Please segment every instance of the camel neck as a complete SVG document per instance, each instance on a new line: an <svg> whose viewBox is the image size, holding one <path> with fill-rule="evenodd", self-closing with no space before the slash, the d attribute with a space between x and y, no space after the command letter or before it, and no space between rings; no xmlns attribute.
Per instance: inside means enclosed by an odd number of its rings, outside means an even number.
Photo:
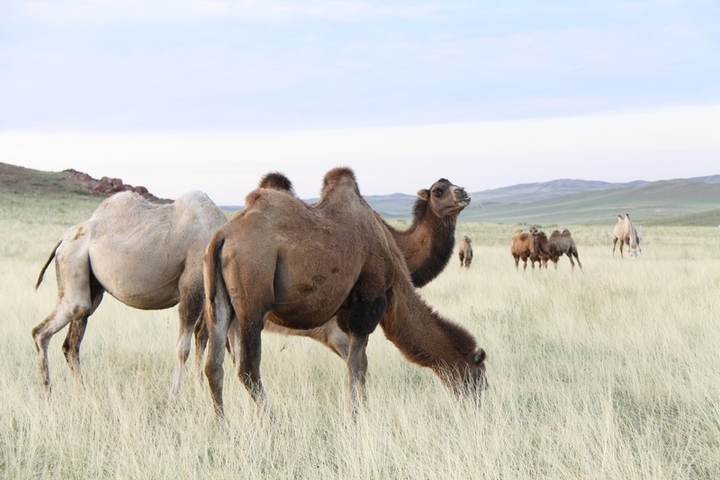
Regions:
<svg viewBox="0 0 720 480"><path fill-rule="evenodd" d="M427 202L419 199L413 208L413 222L407 230L401 231L388 227L396 242L402 251L411 274L413 285L417 287L422 287L438 276L447 265L452 255L455 243L454 237L457 214L452 215L442 218L438 217L429 210Z"/></svg>
<svg viewBox="0 0 720 480"><path fill-rule="evenodd" d="M381 321L381 325L386 336L404 355L411 362L436 370L455 365L477 349L476 341L469 332L462 327L445 319L431 309L420 297L411 285L404 282L402 286L396 285L386 313Z"/></svg>

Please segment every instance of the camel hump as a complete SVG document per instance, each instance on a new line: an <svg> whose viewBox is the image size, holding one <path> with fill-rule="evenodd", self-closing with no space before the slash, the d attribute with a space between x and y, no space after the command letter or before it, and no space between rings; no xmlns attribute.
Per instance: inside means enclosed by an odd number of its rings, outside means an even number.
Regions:
<svg viewBox="0 0 720 480"><path fill-rule="evenodd" d="M291 181L283 174L279 172L270 172L263 176L259 184L259 188L264 188L277 190L284 191L290 194L295 195L293 186Z"/></svg>
<svg viewBox="0 0 720 480"><path fill-rule="evenodd" d="M571 233L568 229L564 229L561 234L561 235L569 237L570 235L571 237Z"/></svg>
<svg viewBox="0 0 720 480"><path fill-rule="evenodd" d="M328 172L323 179L323 188L321 197L325 197L328 192L337 186L348 186L354 189L358 196L360 196L358 184L353 170L348 167L337 167Z"/></svg>

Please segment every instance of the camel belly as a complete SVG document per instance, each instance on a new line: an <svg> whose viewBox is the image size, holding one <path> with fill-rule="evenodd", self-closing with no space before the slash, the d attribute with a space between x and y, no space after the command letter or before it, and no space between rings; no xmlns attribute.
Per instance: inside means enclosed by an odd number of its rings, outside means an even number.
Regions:
<svg viewBox="0 0 720 480"><path fill-rule="evenodd" d="M153 310L169 308L175 306L180 300L178 281L179 275L166 278L164 276L131 274L126 272L122 275L110 275L102 273L93 273L105 291L121 302L131 307L146 310Z"/></svg>

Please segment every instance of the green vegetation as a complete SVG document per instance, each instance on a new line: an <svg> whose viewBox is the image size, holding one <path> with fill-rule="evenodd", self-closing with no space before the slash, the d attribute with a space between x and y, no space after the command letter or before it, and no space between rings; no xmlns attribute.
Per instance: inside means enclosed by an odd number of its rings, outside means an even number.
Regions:
<svg viewBox="0 0 720 480"><path fill-rule="evenodd" d="M488 377L491 384L480 405L456 399L430 371L408 363L378 329L368 347L369 372L367 405L354 423L347 414L345 365L327 349L307 339L264 335L262 375L278 422L272 426L252 404L227 358L225 392L227 418L219 427L214 421L208 387L188 364L180 399L168 402L178 322L176 309L148 312L132 310L107 296L89 324L82 350L85 389L72 379L61 351L63 331L50 344L50 364L54 387L48 398L43 391L30 331L55 307L56 292L52 267L37 293L32 289L41 266L64 228L87 218L97 204L95 198L14 196L5 192L0 197L0 292L0 309L5 315L0 327L0 473L3 478L497 478L720 478L719 338L720 318L720 228L645 226L642 256L634 261L611 257L612 226L545 222L542 228L570 227L585 269L571 274L568 260L561 259L558 270L516 272L508 248L515 225L460 223L456 234L471 236L476 257L470 270L461 270L456 254L444 274L419 292L439 313L468 327L488 353Z"/></svg>

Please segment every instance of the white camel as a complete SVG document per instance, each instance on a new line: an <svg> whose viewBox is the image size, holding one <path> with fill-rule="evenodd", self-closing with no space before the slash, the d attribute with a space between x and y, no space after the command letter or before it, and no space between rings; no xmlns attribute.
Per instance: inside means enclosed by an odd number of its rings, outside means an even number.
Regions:
<svg viewBox="0 0 720 480"><path fill-rule="evenodd" d="M72 371L81 381L79 351L89 317L97 309L105 291L128 306L145 310L166 309L179 304L180 329L176 347L175 371L171 394L179 393L183 366L189 355L193 329L202 312L204 299L202 268L204 250L213 235L227 220L221 210L202 192L194 191L180 197L172 204L153 204L134 192L118 193L102 202L90 219L67 230L57 243L41 271L36 285L37 289L49 264L55 257L58 293L58 303L50 315L33 329L32 333L38 353L42 378L45 386L50 387L47 349L52 336L70 323L62 351Z"/></svg>
<svg viewBox="0 0 720 480"><path fill-rule="evenodd" d="M637 257L638 252L642 253L642 250L640 246L640 239L635 228L630 219L629 214L626 213L624 218L620 215L618 215L618 221L614 227L613 236L613 256L614 256L616 244L620 241L620 248L621 257L623 257L623 246L624 244L628 245L628 252L631 257Z"/></svg>

